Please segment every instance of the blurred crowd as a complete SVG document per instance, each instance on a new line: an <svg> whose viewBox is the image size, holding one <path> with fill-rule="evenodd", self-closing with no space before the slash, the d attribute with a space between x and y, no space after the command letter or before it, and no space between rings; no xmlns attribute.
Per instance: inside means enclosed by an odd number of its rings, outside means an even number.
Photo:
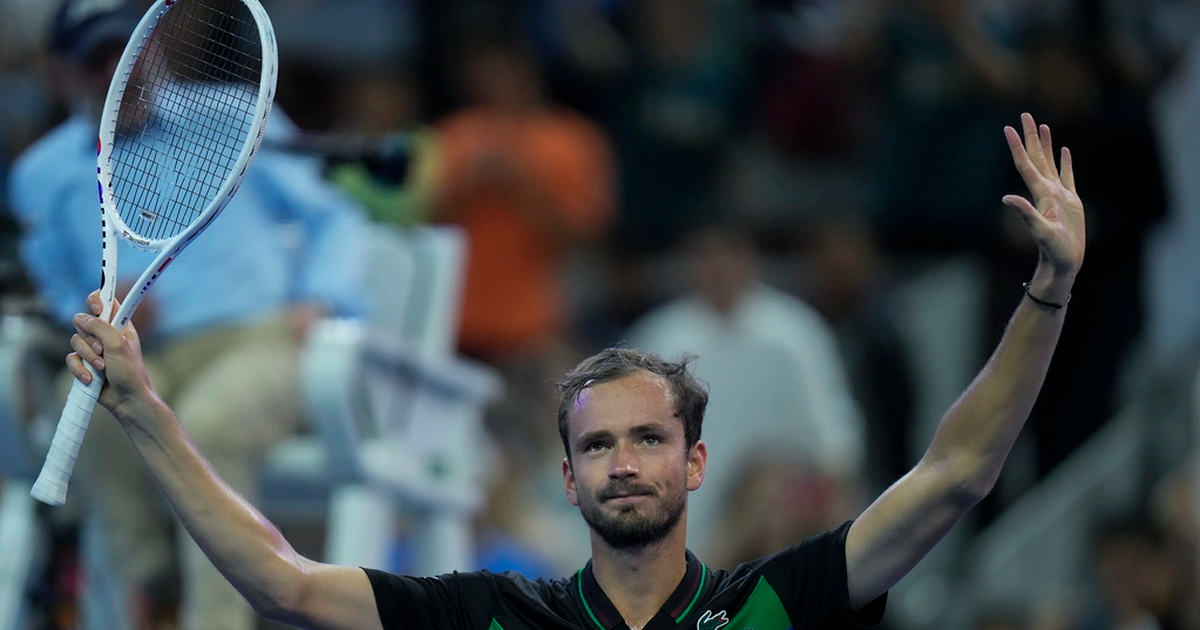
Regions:
<svg viewBox="0 0 1200 630"><path fill-rule="evenodd" d="M278 104L300 130L368 140L363 155L325 160L321 176L373 222L402 225L455 224L469 237L458 351L499 370L507 393L486 415L495 454L488 506L477 525L490 562L551 576L573 570L586 559L586 534L563 534L572 515L559 486L561 447L554 426L555 378L595 349L623 343L673 356L689 351L713 394L703 436L710 448L708 480L690 499L690 545L713 566L732 567L849 519L914 464L931 434L921 353L902 314L948 299L963 285L915 293L912 280L953 261L970 260L976 307L960 314L973 342L944 349L975 371L999 335L1036 263L1036 248L1000 196L1024 192L1002 138L1001 128L1029 110L1072 150L1089 225L1087 258L1061 342L1009 479L978 509L980 529L1049 475L1137 395L1166 395L1156 379L1191 382L1200 346L1200 1L1176 0L266 0L282 46ZM996 630L1200 629L1193 473L1180 456L1147 475L1143 507L1095 524L1088 598L1033 607L1027 602L980 611L974 628ZM7 171L27 147L71 113L70 90L46 51L55 2L0 0L0 200L10 200ZM0 286L7 308L37 304L38 287L23 268L18 215L0 211ZM404 570L407 552L399 545L393 570Z"/></svg>

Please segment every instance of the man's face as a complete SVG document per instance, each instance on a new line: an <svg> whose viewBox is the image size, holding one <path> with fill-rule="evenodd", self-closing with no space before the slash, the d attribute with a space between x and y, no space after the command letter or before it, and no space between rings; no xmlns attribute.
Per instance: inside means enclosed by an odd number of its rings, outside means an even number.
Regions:
<svg viewBox="0 0 1200 630"><path fill-rule="evenodd" d="M58 95L70 102L72 106L82 107L98 118L105 101L112 78L118 65L125 45L125 41L106 41L98 44L81 57L65 54L52 56L51 73L51 80Z"/></svg>
<svg viewBox="0 0 1200 630"><path fill-rule="evenodd" d="M571 414L568 433L572 459L562 463L567 496L571 504L579 507L584 520L609 546L616 548L644 547L672 533L682 520L688 491L698 489L703 479L706 451L704 444L699 442L690 449L686 448L683 422L675 414L673 397L665 380L649 373L641 372L591 387L581 393Z"/></svg>
<svg viewBox="0 0 1200 630"><path fill-rule="evenodd" d="M125 45L125 41L109 40L98 44L83 57L79 61L83 76L93 96L102 100L107 94L109 86L119 64Z"/></svg>

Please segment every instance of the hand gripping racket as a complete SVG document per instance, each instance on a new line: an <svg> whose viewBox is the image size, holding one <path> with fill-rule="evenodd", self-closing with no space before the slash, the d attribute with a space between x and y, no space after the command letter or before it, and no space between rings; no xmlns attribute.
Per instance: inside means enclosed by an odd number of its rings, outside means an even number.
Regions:
<svg viewBox="0 0 1200 630"><path fill-rule="evenodd" d="M103 252L100 294L103 304L102 317L119 329L125 326L142 299L171 261L211 223L234 195L260 143L274 95L277 75L277 51L273 27L258 0L158 0L144 15L127 44L109 88L100 123L97 168L102 216ZM63 505L74 464L105 378L88 365L93 377L90 385L74 382L41 472L30 495L46 504ZM116 288L118 234L135 246L158 253L112 316Z"/></svg>

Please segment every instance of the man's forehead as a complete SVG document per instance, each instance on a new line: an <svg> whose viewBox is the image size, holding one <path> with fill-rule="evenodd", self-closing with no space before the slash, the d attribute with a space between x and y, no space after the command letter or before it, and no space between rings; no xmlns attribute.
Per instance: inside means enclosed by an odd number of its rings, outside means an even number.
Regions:
<svg viewBox="0 0 1200 630"><path fill-rule="evenodd" d="M589 425L588 430L604 428L616 429L626 424L630 425L665 422L674 418L675 414L673 392L665 378L649 372L637 372L621 378L587 387L575 398L572 415L577 421L573 423L577 432L584 425ZM591 426L600 424L617 426L609 427Z"/></svg>

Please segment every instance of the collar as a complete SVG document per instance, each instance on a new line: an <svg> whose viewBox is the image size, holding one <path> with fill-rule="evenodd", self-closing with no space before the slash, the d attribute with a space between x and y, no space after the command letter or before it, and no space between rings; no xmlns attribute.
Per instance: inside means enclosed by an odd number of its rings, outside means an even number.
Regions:
<svg viewBox="0 0 1200 630"><path fill-rule="evenodd" d="M596 581L592 568L592 561L591 560L577 573L575 582L578 596L586 614L593 623L590 627L594 630L612 630L625 627L625 621ZM682 580L660 609L656 619L666 616L677 624L689 613L699 599L708 573L707 567L696 558L689 550L685 550L687 566Z"/></svg>

